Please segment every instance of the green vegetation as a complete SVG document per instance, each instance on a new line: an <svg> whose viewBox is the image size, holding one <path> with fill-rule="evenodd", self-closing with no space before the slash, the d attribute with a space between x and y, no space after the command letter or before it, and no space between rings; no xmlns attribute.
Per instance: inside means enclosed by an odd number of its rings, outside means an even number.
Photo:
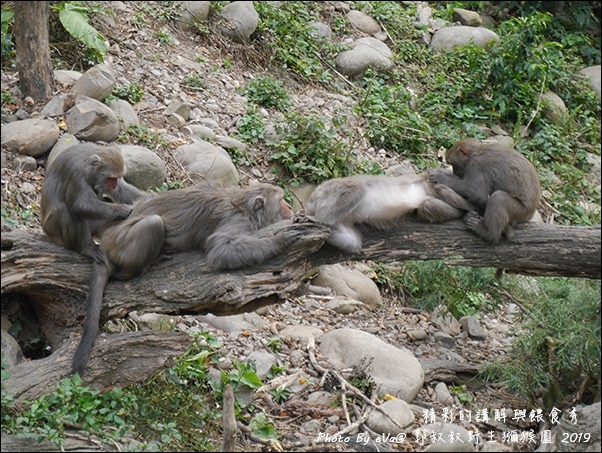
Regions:
<svg viewBox="0 0 602 453"><path fill-rule="evenodd" d="M454 266L449 266L439 260L431 261L411 261L405 262L399 267L393 267L382 264L376 267L377 283L381 286L381 290L405 301L418 308L431 311L441 304L445 305L454 316L459 317L473 315L481 310L494 307L499 302L498 285L494 282L494 269L484 269Z"/></svg>
<svg viewBox="0 0 602 453"><path fill-rule="evenodd" d="M3 4L1 11L1 58L2 62L8 61L13 59L15 54L13 53L15 52L13 40L13 36L10 32L12 28L12 22L14 14L12 10L5 9Z"/></svg>
<svg viewBox="0 0 602 453"><path fill-rule="evenodd" d="M107 51L107 47L101 34L93 27L89 24L88 17L89 9L86 7L84 2L58 2L58 6L54 7L58 12L59 20L67 32L74 38L82 43L89 49L88 58L98 62L102 62Z"/></svg>
<svg viewBox="0 0 602 453"><path fill-rule="evenodd" d="M136 104L142 100L143 92L140 86L135 82L127 84L120 84L116 86L113 90L112 95L113 97L125 100L132 104Z"/></svg>
<svg viewBox="0 0 602 453"><path fill-rule="evenodd" d="M455 7L488 11L497 17L499 42L486 51L472 45L437 54L423 43L423 31L414 26L416 7L402 2L349 2L353 9L363 10L384 26L395 65L387 74L369 70L360 80L347 80L334 72L334 57L344 46L317 38L309 24L314 21L328 22L338 39L352 33L343 12L327 9L323 2L254 2L260 21L252 48L272 63L267 73L250 81L243 89L250 106L237 123L240 139L262 149L287 183L320 182L349 174L379 172L378 165L360 160L354 148L361 130L371 146L409 160L420 169L441 165L438 151L467 136L486 137L486 128L501 127L515 140L515 148L536 165L544 191L542 214L555 223L591 225L600 223L600 187L586 176L600 154L601 101L578 74L581 68L600 63L600 33L591 33L588 28L601 26L594 14L595 2L430 2L436 17L449 21ZM510 354L488 366L485 376L534 401L542 394L547 405L593 400L600 384L600 281L507 276L501 281L494 280L494 270L448 266L442 261L407 262L396 268L381 263L375 270L381 290L428 311L443 303L456 316L472 315L516 301L525 309ZM83 386L78 377L61 381L53 394L31 401L18 411L10 394L2 390L2 430L9 433L25 431L61 443L67 427L78 426L102 440L130 441L128 436L137 435L135 450L214 450L220 423L223 389L227 383L235 388L237 419L247 424L255 435L275 441L278 437L271 419L242 396L263 385L252 365L238 362L225 371L216 366L226 353L212 335L200 335L175 366L138 386L100 393ZM60 1L53 6L50 30L55 67L82 67L102 60L105 50L103 39L87 20L94 4ZM356 120L341 116L330 119L315 111L309 114L298 112L285 85L276 76L283 70L301 86L338 91L354 101ZM142 2L129 22L136 28L153 27L151 31L163 45L174 41L164 24L178 18L180 6L174 2ZM14 64L13 15L10 2L1 10L2 65ZM121 142L168 148L168 142L147 126L132 126L118 138ZM553 124L546 116L540 93L552 90L564 100L570 115L563 121ZM37 206L23 208L12 198L2 206L2 220L10 226L32 222ZM114 96L138 103L143 90L135 83L115 88ZM204 56L194 58L200 63L212 62L214 71L231 69L239 56L234 53L218 61ZM269 119L258 113L261 106L283 120L276 125L276 137L266 138ZM201 75L190 72L181 83L198 91L209 88ZM351 382L369 395L374 387L365 374L358 373ZM463 404L470 405L472 396L462 387L451 390ZM254 165L253 154L234 154L237 165ZM270 337L265 345L276 353L283 349L282 338ZM285 387L270 391L276 402L288 399L290 391ZM202 39L211 39L212 21L198 29ZM18 102L9 92L2 92L2 106ZM214 15L227 2L211 2ZM73 46L73 36L79 41L69 56L64 43ZM274 367L271 375L281 373L284 367ZM165 56L156 50L157 61Z"/></svg>
<svg viewBox="0 0 602 453"><path fill-rule="evenodd" d="M204 90L208 88L207 80L201 75L193 72L187 75L183 78L182 83L184 85L188 88L199 90Z"/></svg>
<svg viewBox="0 0 602 453"><path fill-rule="evenodd" d="M243 141L256 144L257 143L264 139L265 127L265 123L262 117L255 108L250 108L245 115L241 117L237 123L239 135L239 139Z"/></svg>
<svg viewBox="0 0 602 453"><path fill-rule="evenodd" d="M307 181L319 183L329 179L357 173L377 172L370 162L361 161L350 148L337 132L336 127L344 124L344 119L340 117L334 127L328 127L325 118L317 114L303 115L299 113L293 112L285 115L286 122L277 126L278 139L267 144L270 150L269 160L276 163L280 169L292 182L300 182Z"/></svg>
<svg viewBox="0 0 602 453"><path fill-rule="evenodd" d="M514 280L513 291L527 311L525 320L517 330L512 349L508 355L490 364L484 373L487 378L504 381L509 389L533 401L535 395L542 393L545 405L549 408L560 403L583 400L593 402L600 385L601 323L600 319L601 307L600 281L557 278L546 278L536 280L539 290L526 289Z"/></svg>
<svg viewBox="0 0 602 453"><path fill-rule="evenodd" d="M342 47L336 44L328 42L315 36L314 32L310 25L312 21L319 20L324 7L320 2L285 2L281 3L267 2L256 2L255 6L260 18L258 26L258 32L261 36L261 41L266 43L271 51L271 57L276 67L291 71L301 77L322 82L329 82L333 80L332 61L334 57Z"/></svg>
<svg viewBox="0 0 602 453"><path fill-rule="evenodd" d="M235 412L238 419L248 425L255 435L268 440L276 440L276 432L273 424L266 415L249 402L245 395L263 385L256 373L253 365L235 362L230 370L217 372L219 379L212 378L210 370L215 369L223 354L222 345L209 332L197 335L194 343L172 368L157 374L142 384L123 389L116 387L106 392L94 391L83 385L78 375L62 380L52 394L25 403L17 409L12 395L2 387L2 431L8 433L25 433L52 440L60 448L68 430L79 429L88 432L95 438L104 442L126 444L126 450L143 451L215 451L221 423L221 407L224 387L228 384L232 386L235 394ZM274 392L274 397L279 401L287 398L291 390L283 386ZM2 381L8 378L8 372L2 369Z"/></svg>
<svg viewBox="0 0 602 453"><path fill-rule="evenodd" d="M249 100L249 101L261 106L268 108L274 108L277 110L284 112L291 108L292 102L282 83L268 76L259 76L250 81L245 88L245 94Z"/></svg>
<svg viewBox="0 0 602 453"><path fill-rule="evenodd" d="M159 134L148 127L144 125L131 125L127 130L120 133L118 140L123 143L132 144L139 144L147 147L150 149L154 149L158 147L168 147L168 141Z"/></svg>
<svg viewBox="0 0 602 453"><path fill-rule="evenodd" d="M137 407L136 398L131 394L117 387L107 392L100 393L82 385L80 377L76 375L69 379L64 379L58 383L56 391L49 395L42 396L34 401L25 403L23 409L17 411L14 405L14 399L2 388L2 432L32 434L53 441L60 447L67 427L78 426L94 434L104 440L113 439L117 440L129 433L131 425L125 422L126 417L130 411L134 412ZM2 369L2 381L7 378L6 370ZM104 428L110 425L110 429Z"/></svg>

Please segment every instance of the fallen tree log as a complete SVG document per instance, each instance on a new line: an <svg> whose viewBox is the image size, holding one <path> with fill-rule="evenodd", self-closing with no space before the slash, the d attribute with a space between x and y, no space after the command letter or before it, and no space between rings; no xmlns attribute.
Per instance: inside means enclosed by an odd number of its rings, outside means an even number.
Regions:
<svg viewBox="0 0 602 453"><path fill-rule="evenodd" d="M143 382L156 371L174 362L174 359L183 354L192 342L192 336L181 332L157 332L147 331L105 335L100 335L95 344L94 351L85 374L85 384L99 390L107 390L115 385L124 386ZM73 355L80 339L72 338L47 357L32 361L26 361L9 368L8 379L3 382L3 387L10 390L12 396L17 404L27 400L32 400L43 394L52 393L57 387L57 382L70 375Z"/></svg>
<svg viewBox="0 0 602 453"><path fill-rule="evenodd" d="M510 272L532 275L579 277L601 279L601 227L554 226L542 224L517 225L514 240L490 244L475 236L459 220L433 225L407 220L395 231L366 233L362 251L351 254L323 245L329 234L328 227L312 223L291 223L283 227L295 230L297 238L286 253L258 266L231 272L210 272L202 252L177 253L172 259L157 263L144 275L128 281L111 281L107 286L103 304L102 319L122 318L133 310L143 313L227 315L249 311L280 301L305 289L309 274L318 265L353 260L397 261L443 259L450 265L503 268ZM16 294L32 303L47 341L56 346L74 330L80 331L85 312L85 303L91 269L89 260L49 242L42 234L11 232L2 234L2 294ZM266 236L274 233L275 227L265 229Z"/></svg>
<svg viewBox="0 0 602 453"><path fill-rule="evenodd" d="M311 223L292 223L283 227L295 231L297 240L293 241L286 253L258 266L231 272L213 272L207 266L203 254L198 252L181 253L156 264L144 275L128 281L110 281L106 288L101 319L122 318L134 310L143 313L227 315L249 311L278 302L304 291L316 266L350 260L396 261L442 259L451 265L504 268L511 272L533 275L579 277L599 279L601 275L600 262L601 244L600 227L578 227L529 224L518 226L514 240L491 245L476 237L459 221L433 225L408 220L395 231L365 233L363 250L353 254L344 253L324 244L330 233L328 226ZM49 357L11 367L6 387L14 390L18 401L54 390L57 380L69 375L72 356L82 330L91 266L90 260L49 242L42 234L13 231L2 234L1 284L3 307L6 301L17 300L19 304L32 308L43 333L55 352ZM178 334L130 333L105 335L96 342L85 378L86 383L100 389L114 383L122 385L143 380L169 358L178 355L188 347L191 338L184 334ZM274 228L267 228L263 234L272 235Z"/></svg>
<svg viewBox="0 0 602 453"><path fill-rule="evenodd" d="M363 249L356 254L345 254L332 248L324 247L311 257L312 263L321 264L352 260L400 261L445 259L446 264L474 267L487 267L502 268L511 273L536 276L559 276L601 279L601 230L600 225L590 227L584 226L563 226L529 223L515 226L515 236L512 241L503 239L497 244L491 244L471 233L461 221L452 221L441 224L426 224L407 220L404 225L394 232L371 233L365 237Z"/></svg>

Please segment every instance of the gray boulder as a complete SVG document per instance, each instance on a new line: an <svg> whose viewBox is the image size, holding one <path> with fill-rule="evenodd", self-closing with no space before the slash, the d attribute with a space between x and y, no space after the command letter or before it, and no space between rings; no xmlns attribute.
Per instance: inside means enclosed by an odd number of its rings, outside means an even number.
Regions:
<svg viewBox="0 0 602 453"><path fill-rule="evenodd" d="M360 75L364 73L366 69L370 67L379 70L385 71L391 68L393 64L392 59L392 53L388 46L378 39L371 37L357 39L352 45L352 49L341 52L335 58L335 64L338 71L345 75L352 77Z"/></svg>
<svg viewBox="0 0 602 453"><path fill-rule="evenodd" d="M126 171L124 178L127 182L145 191L151 189L155 189L160 187L166 179L166 166L162 159L154 152L144 147L135 145L120 145L119 147L122 153L126 167Z"/></svg>
<svg viewBox="0 0 602 453"><path fill-rule="evenodd" d="M112 92L115 86L116 82L115 76L113 70L108 66L104 64L101 64L94 66L87 71L77 80L73 86L73 89L77 94L101 101L108 97Z"/></svg>
<svg viewBox="0 0 602 453"><path fill-rule="evenodd" d="M205 181L212 181L224 187L230 187L238 185L239 181L238 172L227 152L222 148L204 141L201 141L179 147L174 151L174 156L179 163L189 172L191 178L197 183Z"/></svg>
<svg viewBox="0 0 602 453"><path fill-rule="evenodd" d="M21 154L34 157L38 157L48 152L53 146L59 138L59 129L56 123L52 120L32 119L27 119L20 121L16 121L3 125L1 129L1 143L8 148Z"/></svg>
<svg viewBox="0 0 602 453"><path fill-rule="evenodd" d="M347 13L346 17L352 27L357 29L363 33L370 35L376 34L382 30L378 22L369 16L364 12L360 11L352 10Z"/></svg>
<svg viewBox="0 0 602 453"><path fill-rule="evenodd" d="M374 282L360 271L356 269L349 269L340 264L334 264L321 266L318 275L313 282L314 285L330 288L334 291L339 294L364 303L373 307L382 305L382 297L378 288Z"/></svg>
<svg viewBox="0 0 602 453"><path fill-rule="evenodd" d="M66 133L59 138L53 147L48 156L46 164L46 169L48 169L51 164L56 158L61 153L66 149L72 146L74 146L80 143L74 135Z"/></svg>
<svg viewBox="0 0 602 453"><path fill-rule="evenodd" d="M552 123L557 125L565 122L569 116L569 112L564 102L556 93L549 91L542 93L543 112L544 116Z"/></svg>
<svg viewBox="0 0 602 453"><path fill-rule="evenodd" d="M252 34L256 29L258 24L259 16L255 9L252 1L237 1L229 4L224 7L220 14L225 20L225 24L219 27L220 32L225 36L238 43L244 43L249 41Z"/></svg>
<svg viewBox="0 0 602 453"><path fill-rule="evenodd" d="M579 72L587 78L589 82L592 89L601 97L601 65L597 65L595 66L591 66L583 69Z"/></svg>
<svg viewBox="0 0 602 453"><path fill-rule="evenodd" d="M347 368L355 366L366 367L365 372L370 375L379 388L379 393L392 395L407 402L411 402L416 396L422 387L424 380L424 371L418 360L407 350L397 348L370 334L359 330L351 329L338 329L324 334L320 347L320 352L335 366L341 368Z"/></svg>
<svg viewBox="0 0 602 453"><path fill-rule="evenodd" d="M130 126L134 125L136 126L140 125L138 117L133 107L126 101L122 99L113 99L108 103L108 107L113 110L118 119L122 119L120 123L122 130L127 130Z"/></svg>
<svg viewBox="0 0 602 453"><path fill-rule="evenodd" d="M55 81L62 85L67 86L71 86L75 84L81 77L82 73L78 71L66 70L54 70L54 77Z"/></svg>
<svg viewBox="0 0 602 453"><path fill-rule="evenodd" d="M101 141L109 143L117 139L120 131L119 122L114 112L107 106L101 102L95 99L83 96L79 96L77 102L67 113L66 120L69 132L81 140L88 141Z"/></svg>
<svg viewBox="0 0 602 453"><path fill-rule="evenodd" d="M186 31L190 31L195 29L197 24L207 21L210 9L211 1L183 1L182 4L181 14L177 22L180 28Z"/></svg>
<svg viewBox="0 0 602 453"><path fill-rule="evenodd" d="M394 399L386 401L378 407L387 414L386 415L377 410L372 410L366 423L370 429L379 434L389 434L394 437L404 432L404 428L414 422L414 416L408 404L404 400L398 399ZM396 424L391 420L395 420Z"/></svg>
<svg viewBox="0 0 602 453"><path fill-rule="evenodd" d="M492 42L499 42L499 36L494 32L482 27L457 26L453 27L445 27L435 33L432 38L430 45L433 50L438 51L451 51L456 47L469 45L473 44L486 50L490 48Z"/></svg>
<svg viewBox="0 0 602 453"><path fill-rule="evenodd" d="M457 8L453 10L452 19L454 22L458 22L463 25L474 27L479 27L483 25L483 22L479 14L475 12L460 8Z"/></svg>

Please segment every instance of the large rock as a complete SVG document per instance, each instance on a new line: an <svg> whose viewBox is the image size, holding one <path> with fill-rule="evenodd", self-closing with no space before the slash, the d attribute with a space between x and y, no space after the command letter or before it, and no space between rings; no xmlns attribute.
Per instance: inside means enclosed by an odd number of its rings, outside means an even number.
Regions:
<svg viewBox="0 0 602 453"><path fill-rule="evenodd" d="M97 100L84 96L80 96L74 106L67 113L66 120L69 132L81 140L88 141L101 141L109 143L117 139L120 131L119 122L115 114L109 107Z"/></svg>
<svg viewBox="0 0 602 453"><path fill-rule="evenodd" d="M131 126L136 126L140 125L138 117L133 107L126 101L122 99L113 99L108 103L108 107L115 112L116 116L122 121L120 122L122 130L127 130Z"/></svg>
<svg viewBox="0 0 602 453"><path fill-rule="evenodd" d="M75 84L81 77L82 73L78 71L66 70L54 70L54 77L55 81L62 85L71 86Z"/></svg>
<svg viewBox="0 0 602 453"><path fill-rule="evenodd" d="M355 366L366 367L365 372L370 375L378 387L380 394L390 394L409 403L413 400L422 387L424 380L424 372L420 363L409 351L397 348L370 334L359 330L351 329L338 329L325 334L320 345L320 351L333 365L343 369Z"/></svg>
<svg viewBox="0 0 602 453"><path fill-rule="evenodd" d="M557 125L563 123L568 120L569 116L568 110L563 100L555 93L550 91L546 91L541 95L544 109L543 112L545 117L552 123Z"/></svg>
<svg viewBox="0 0 602 453"><path fill-rule="evenodd" d="M204 141L195 142L195 143L179 146L174 153L174 158L189 172L191 179L197 183L205 181L211 181L224 187L232 187L238 185L239 179L238 172L227 152L222 148Z"/></svg>
<svg viewBox="0 0 602 453"><path fill-rule="evenodd" d="M389 434L394 437L406 431L402 429L414 422L414 416L408 404L404 400L398 399L392 399L385 402L379 406L382 411L372 410L366 423L374 431L379 434L384 435ZM396 424L391 420L395 420Z"/></svg>
<svg viewBox="0 0 602 453"><path fill-rule="evenodd" d="M321 266L318 276L313 281L314 285L330 288L337 293L362 302L370 306L374 307L382 305L382 297L378 288L374 282L360 271L356 269L349 269L340 264Z"/></svg>
<svg viewBox="0 0 602 453"><path fill-rule="evenodd" d="M376 38L370 37L357 39L352 45L352 49L341 52L335 58L335 63L338 71L345 75L352 77L360 75L368 68L372 68L385 71L391 68L393 64L391 59L392 53L388 46Z"/></svg>
<svg viewBox="0 0 602 453"><path fill-rule="evenodd" d="M190 31L195 29L197 24L201 24L207 20L209 14L211 1L182 1L182 6L181 13L177 23L184 31Z"/></svg>
<svg viewBox="0 0 602 453"><path fill-rule="evenodd" d="M108 97L112 92L115 86L116 82L115 76L113 70L108 66L104 64L100 64L91 68L87 71L77 80L73 86L73 89L77 94L101 101Z"/></svg>
<svg viewBox="0 0 602 453"><path fill-rule="evenodd" d="M346 17L352 27L357 29L363 33L370 35L376 34L382 30L378 22L369 16L365 13L361 11L352 10L347 13Z"/></svg>
<svg viewBox="0 0 602 453"><path fill-rule="evenodd" d="M59 138L59 129L56 123L52 120L30 119L12 122L2 126L1 131L1 143L9 149L28 156L37 157L41 156L50 150Z"/></svg>
<svg viewBox="0 0 602 453"><path fill-rule="evenodd" d="M601 97L601 65L597 65L595 66L591 66L583 69L579 72L587 78L589 82L592 89Z"/></svg>
<svg viewBox="0 0 602 453"><path fill-rule="evenodd" d="M430 45L433 50L440 51L451 51L456 47L469 45L473 44L484 49L488 50L493 42L499 42L499 36L494 32L488 29L481 27L459 26L453 27L446 27L436 32L433 36Z"/></svg>
<svg viewBox="0 0 602 453"><path fill-rule="evenodd" d="M220 14L226 21L226 25L219 27L220 33L238 43L244 43L249 41L252 34L256 29L258 24L259 16L254 7L252 1L237 1L229 4L224 7Z"/></svg>
<svg viewBox="0 0 602 453"><path fill-rule="evenodd" d="M479 27L483 25L483 22L479 14L475 12L460 8L455 8L452 15L452 20L466 26Z"/></svg>
<svg viewBox="0 0 602 453"><path fill-rule="evenodd" d="M65 133L59 138L53 147L48 156L46 164L47 171L53 161L65 150L80 143L76 137L69 133Z"/></svg>
<svg viewBox="0 0 602 453"><path fill-rule="evenodd" d="M127 182L145 191L151 189L159 188L166 179L166 166L162 159L154 152L144 147L135 145L120 145L119 147L122 153L125 162L126 170L124 178Z"/></svg>

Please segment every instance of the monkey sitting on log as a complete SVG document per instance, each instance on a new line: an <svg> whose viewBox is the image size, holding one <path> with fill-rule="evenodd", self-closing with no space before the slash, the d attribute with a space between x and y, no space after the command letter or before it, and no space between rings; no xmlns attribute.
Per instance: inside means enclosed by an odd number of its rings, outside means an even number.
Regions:
<svg viewBox="0 0 602 453"><path fill-rule="evenodd" d="M509 239L513 238L514 231L511 225L529 221L535 213L541 197L541 190L538 175L532 164L520 153L502 145L482 143L473 137L459 141L446 152L446 160L453 168L453 172L441 169L433 169L428 172L431 183L444 185L450 188L474 205L477 209L468 213L465 219L467 227L481 237L492 243L498 243L503 233Z"/></svg>
<svg viewBox="0 0 602 453"><path fill-rule="evenodd" d="M125 171L123 158L120 150L114 147L103 147L92 144L79 144L66 149L54 160L47 170L41 194L41 220L43 230L52 241L69 249L74 250L99 262L103 260L102 254L92 237L98 235L110 221L128 218L134 201L148 194L127 183L122 179Z"/></svg>
<svg viewBox="0 0 602 453"><path fill-rule="evenodd" d="M177 251L200 250L206 252L208 265L215 270L235 269L260 263L285 251L297 237L298 233L287 230L269 237L257 235L261 229L271 224L282 221L291 221L294 212L283 197L284 193L281 188L267 184L258 184L245 188L217 188L205 184L198 186L161 193L153 198L142 199L135 204L129 217L108 227L100 237L100 247L106 258L106 262L94 264L87 304L87 312L83 335L74 357L73 371L80 373L84 370L99 329L99 321L104 289L111 275L129 278L142 274L160 255L162 250Z"/></svg>
<svg viewBox="0 0 602 453"><path fill-rule="evenodd" d="M473 206L452 190L445 186L432 185L425 174L393 177L381 175L357 175L329 180L318 186L309 199L305 210L308 220L326 224L332 227L331 235L327 242L340 249L350 252L358 252L362 246L362 237L357 225L362 224L381 229L387 229L396 225L401 218L414 213L420 220L437 223L462 217L467 211L474 210Z"/></svg>

